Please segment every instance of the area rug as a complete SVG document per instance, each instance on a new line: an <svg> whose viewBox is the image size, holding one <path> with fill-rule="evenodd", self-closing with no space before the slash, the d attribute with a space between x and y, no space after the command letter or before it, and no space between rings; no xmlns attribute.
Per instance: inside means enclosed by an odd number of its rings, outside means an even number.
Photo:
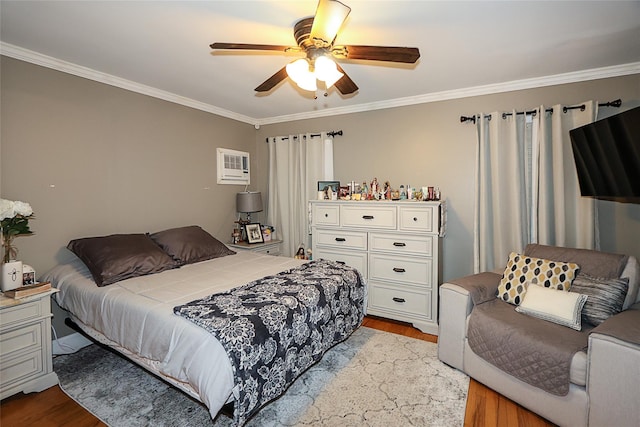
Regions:
<svg viewBox="0 0 640 427"><path fill-rule="evenodd" d="M267 405L245 425L275 427L292 426L463 426L469 379L466 375L447 366L437 359L437 345L428 342L368 328L362 326L350 337L327 352L322 360L307 371L291 386L283 396ZM189 397L143 369L108 350L93 344L72 355L57 356L54 360L54 368L60 379L60 386L68 395L111 427L158 426L198 426L229 427L233 425L232 419L220 414L212 421L205 406Z"/></svg>

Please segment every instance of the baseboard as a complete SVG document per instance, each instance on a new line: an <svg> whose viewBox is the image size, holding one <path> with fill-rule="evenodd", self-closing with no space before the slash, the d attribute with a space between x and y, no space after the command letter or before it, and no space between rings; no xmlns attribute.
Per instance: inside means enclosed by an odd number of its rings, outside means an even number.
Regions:
<svg viewBox="0 0 640 427"><path fill-rule="evenodd" d="M79 333L76 332L66 336L53 340L53 345L52 349L53 355L61 355L74 353L83 348L94 343Z"/></svg>

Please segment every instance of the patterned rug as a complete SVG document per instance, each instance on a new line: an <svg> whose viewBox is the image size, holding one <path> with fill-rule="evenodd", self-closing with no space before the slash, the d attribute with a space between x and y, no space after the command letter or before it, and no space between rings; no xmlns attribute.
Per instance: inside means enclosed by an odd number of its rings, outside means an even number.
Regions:
<svg viewBox="0 0 640 427"><path fill-rule="evenodd" d="M463 426L469 378L437 360L436 344L362 327L349 338L331 349L318 364L314 365L295 382L282 397L268 404L245 425L252 426ZM226 427L234 425L229 417L220 415L212 422L206 407L134 364L94 344L70 355L59 356L54 359L54 368L59 377L61 387L68 395L111 427L158 426L203 426Z"/></svg>

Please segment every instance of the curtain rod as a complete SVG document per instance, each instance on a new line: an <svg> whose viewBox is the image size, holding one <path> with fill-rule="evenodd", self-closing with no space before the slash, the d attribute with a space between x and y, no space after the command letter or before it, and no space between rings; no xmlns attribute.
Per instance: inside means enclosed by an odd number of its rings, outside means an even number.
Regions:
<svg viewBox="0 0 640 427"><path fill-rule="evenodd" d="M337 136L341 136L343 135L343 131L341 130L336 130L338 131L334 131L326 132L327 135L332 137ZM320 132L316 134L311 134L311 137L321 136ZM269 138L267 136L266 140L267 144L269 142ZM282 139L286 140L290 138L288 137L283 137ZM296 137L294 134L293 139L297 139L297 135Z"/></svg>
<svg viewBox="0 0 640 427"><path fill-rule="evenodd" d="M622 103L621 98L616 100L598 104L599 107L620 107ZM586 108L584 104L580 105L572 106L563 106L563 112L565 113L570 110L579 109L583 112ZM469 121L475 124L476 122L476 116L475 115L471 116L460 116L460 122L463 123ZM515 115L531 115L535 116L537 114L537 110L529 110L531 111L516 112ZM503 119L513 114L509 112L505 112L501 114ZM549 108L544 111L548 112L553 113L553 108ZM491 114L485 117L491 118Z"/></svg>

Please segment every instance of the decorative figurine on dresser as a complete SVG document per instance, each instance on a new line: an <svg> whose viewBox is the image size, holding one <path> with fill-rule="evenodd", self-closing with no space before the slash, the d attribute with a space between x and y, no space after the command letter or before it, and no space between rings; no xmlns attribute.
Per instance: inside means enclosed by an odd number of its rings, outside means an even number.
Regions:
<svg viewBox="0 0 640 427"><path fill-rule="evenodd" d="M445 205L442 201L392 200L370 201L321 201L311 201L312 251L315 259L323 258L341 262L358 269L368 282L368 300L367 313L411 323L423 332L438 335L438 286L441 280L441 243L444 232Z"/></svg>

